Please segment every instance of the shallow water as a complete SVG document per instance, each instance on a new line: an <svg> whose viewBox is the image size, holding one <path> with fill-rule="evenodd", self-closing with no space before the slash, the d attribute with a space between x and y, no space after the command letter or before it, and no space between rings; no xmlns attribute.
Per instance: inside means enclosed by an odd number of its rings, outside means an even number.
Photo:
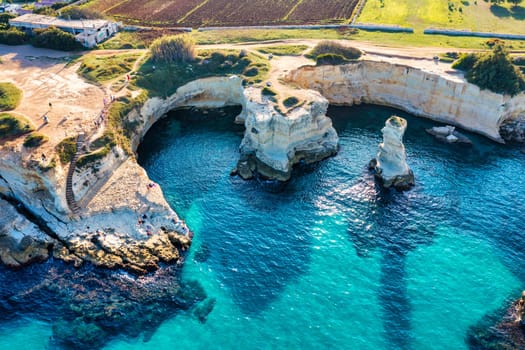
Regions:
<svg viewBox="0 0 525 350"><path fill-rule="evenodd" d="M204 349L214 348L245 349L285 348L290 349L467 349L465 338L469 327L519 294L523 287L525 254L521 249L525 177L520 175L525 165L525 157L512 147L499 145L480 137L469 135L475 143L471 146L446 145L438 142L423 131L434 123L387 108L372 106L330 108L329 113L340 136L340 154L317 165L298 170L282 192L272 194L256 181L244 181L228 175L236 163L243 129L232 124L237 108L213 112L179 111L151 128L140 150L140 160L151 178L160 184L168 201L195 232L194 242L183 269L183 280L196 280L203 286L209 298L215 298L215 306L205 322L200 322L191 311L182 312L162 324L146 343L141 339L117 339L107 344L106 349ZM407 118L408 128L405 138L408 161L416 176L416 186L409 192L381 191L365 167L375 155L385 120L394 113ZM27 348L45 348L52 329L45 322L28 319L0 326L0 348L23 348L23 334L31 334L32 339Z"/></svg>

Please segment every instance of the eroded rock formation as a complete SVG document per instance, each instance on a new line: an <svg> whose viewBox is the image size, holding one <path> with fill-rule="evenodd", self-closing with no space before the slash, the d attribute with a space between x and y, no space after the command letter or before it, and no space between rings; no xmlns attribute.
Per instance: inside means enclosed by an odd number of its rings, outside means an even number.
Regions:
<svg viewBox="0 0 525 350"><path fill-rule="evenodd" d="M370 162L370 166L375 172L376 177L385 188L393 187L399 190L404 190L409 188L414 185L414 176L406 161L406 154L403 142L403 136L407 127L407 123L405 119L396 116L392 116L386 121L385 126L382 130L383 137L383 141L379 146L379 151L375 159Z"/></svg>
<svg viewBox="0 0 525 350"><path fill-rule="evenodd" d="M248 179L258 174L266 178L285 181L290 178L293 165L303 161L307 164L319 161L337 153L338 145L338 137L330 119L325 115L328 107L328 101L315 91L308 91L302 96L307 98L304 103L284 113L277 108L275 103L269 98L261 94L261 89L246 89L246 95L248 100L244 118L244 122L246 129L240 149L240 159L237 166L237 172L243 179Z"/></svg>

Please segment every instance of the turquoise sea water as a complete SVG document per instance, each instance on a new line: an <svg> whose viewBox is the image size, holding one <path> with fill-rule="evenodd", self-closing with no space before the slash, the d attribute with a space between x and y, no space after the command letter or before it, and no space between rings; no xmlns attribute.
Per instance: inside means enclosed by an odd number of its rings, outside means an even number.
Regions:
<svg viewBox="0 0 525 350"><path fill-rule="evenodd" d="M465 339L469 327L518 296L524 286L525 253L520 246L525 234L522 229L525 198L525 157L514 147L499 145L483 138L471 135L474 144L470 146L447 145L438 142L423 131L434 123L383 107L360 106L349 108L330 108L329 113L340 136L340 154L317 165L298 170L282 192L272 193L257 181L244 181L228 175L236 164L243 128L232 123L237 109L205 114L194 111L179 111L155 125L146 137L140 150L140 161L152 179L160 184L168 201L195 233L192 247L183 269L183 279L198 281L216 304L204 323L200 322L190 311L183 311L162 324L146 343L141 339L116 339L107 344L106 349L429 349L468 349ZM408 129L405 138L408 161L416 176L416 186L408 192L380 191L366 168L368 161L375 156L385 119L395 113L408 119ZM43 348L52 331L47 323L25 319L0 329L0 349ZM31 343L23 339L31 333Z"/></svg>

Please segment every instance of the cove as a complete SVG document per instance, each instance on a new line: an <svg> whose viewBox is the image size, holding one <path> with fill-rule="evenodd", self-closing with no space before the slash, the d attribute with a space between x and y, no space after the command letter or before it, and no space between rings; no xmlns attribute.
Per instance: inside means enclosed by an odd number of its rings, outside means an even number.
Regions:
<svg viewBox="0 0 525 350"><path fill-rule="evenodd" d="M139 160L153 181L159 183L168 201L194 232L194 240L182 270L182 280L201 284L213 308L206 319L199 320L193 309L177 312L146 339L121 337L107 344L104 349L170 349L174 347L198 349L218 348L237 349L279 348L300 349L332 348L337 349L468 349L467 336L472 326L485 316L506 305L523 287L525 253L520 249L524 234L521 230L525 179L520 175L525 161L518 148L498 144L471 134L472 147L442 144L424 132L434 123L389 108L362 105L355 107L331 107L328 112L340 137L340 149L337 155L314 166L297 169L281 193L268 192L263 184L228 176L238 159L238 148L244 129L232 122L239 110L235 108L208 111L188 110L175 111L155 124L146 136L139 150ZM405 142L408 161L416 176L416 186L408 192L381 191L365 166L375 155L385 120L393 113L408 120ZM25 319L0 325L0 348L46 349L52 331L50 323L29 315Z"/></svg>

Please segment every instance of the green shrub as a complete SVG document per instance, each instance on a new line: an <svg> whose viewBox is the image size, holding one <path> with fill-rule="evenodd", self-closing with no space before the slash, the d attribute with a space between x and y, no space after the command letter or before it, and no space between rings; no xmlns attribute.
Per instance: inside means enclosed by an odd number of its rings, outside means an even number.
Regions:
<svg viewBox="0 0 525 350"><path fill-rule="evenodd" d="M504 46L500 44L496 44L492 52L481 54L473 54L469 57L465 56L452 66L465 71L465 76L468 81L478 86L482 89L487 89L497 93L515 95L525 90L525 77L518 67L514 65Z"/></svg>
<svg viewBox="0 0 525 350"><path fill-rule="evenodd" d="M296 97L292 96L291 96L287 98L283 101L283 105L287 108L290 108L298 104L299 102L299 101Z"/></svg>
<svg viewBox="0 0 525 350"><path fill-rule="evenodd" d="M83 46L78 42L73 34L63 31L54 27L50 27L46 29L39 29L35 30L35 35L32 39L32 43L35 47L39 47L52 49L66 51L70 51L83 49Z"/></svg>
<svg viewBox="0 0 525 350"><path fill-rule="evenodd" d="M28 38L26 34L23 32L13 27L6 30L0 30L0 44L11 45L20 45L25 44L28 42Z"/></svg>
<svg viewBox="0 0 525 350"><path fill-rule="evenodd" d="M45 135L38 133L35 132L30 134L26 137L24 141L23 146L29 148L33 148L38 147L44 143L48 141L48 137Z"/></svg>
<svg viewBox="0 0 525 350"><path fill-rule="evenodd" d="M166 63L187 62L193 61L195 57L195 44L191 36L185 34L183 35L176 35L161 37L152 42L150 47L151 57L154 62Z"/></svg>
<svg viewBox="0 0 525 350"><path fill-rule="evenodd" d="M76 165L79 169L80 168L84 167L97 161L102 159L108 155L110 151L110 147L104 147L85 155L82 155L77 161Z"/></svg>
<svg viewBox="0 0 525 350"><path fill-rule="evenodd" d="M75 20L82 19L98 19L103 18L102 14L94 10L88 8L76 6L69 6L61 11L60 17L66 19L71 19Z"/></svg>
<svg viewBox="0 0 525 350"><path fill-rule="evenodd" d="M8 137L16 137L33 131L34 129L31 124L28 120L20 116L16 116L5 113L0 114L0 139Z"/></svg>
<svg viewBox="0 0 525 350"><path fill-rule="evenodd" d="M56 150L59 156L60 160L62 164L65 164L70 163L77 151L76 141L76 137L69 137L64 139L56 146Z"/></svg>
<svg viewBox="0 0 525 350"><path fill-rule="evenodd" d="M316 60L319 55L328 54L340 55L346 60L353 60L357 59L361 57L362 53L359 49L353 47L345 46L336 42L332 41L325 40L318 43L310 53L308 56Z"/></svg>
<svg viewBox="0 0 525 350"><path fill-rule="evenodd" d="M316 57L316 64L319 65L337 65L344 64L349 62L349 60L345 59L342 55L330 53L325 53L327 54L321 54Z"/></svg>
<svg viewBox="0 0 525 350"><path fill-rule="evenodd" d="M17 16L11 13L0 13L0 23L3 24L8 24L10 19L14 18Z"/></svg>
<svg viewBox="0 0 525 350"><path fill-rule="evenodd" d="M22 91L13 84L8 82L0 83L0 111L4 111L11 110L15 109L19 104L22 97Z"/></svg>
<svg viewBox="0 0 525 350"><path fill-rule="evenodd" d="M478 55L473 53L468 53L470 54L462 54L459 58L451 67L459 70L466 71L471 70L478 58Z"/></svg>
<svg viewBox="0 0 525 350"><path fill-rule="evenodd" d="M262 90L262 95L267 96L276 96L277 94L277 92L269 87L264 87Z"/></svg>

